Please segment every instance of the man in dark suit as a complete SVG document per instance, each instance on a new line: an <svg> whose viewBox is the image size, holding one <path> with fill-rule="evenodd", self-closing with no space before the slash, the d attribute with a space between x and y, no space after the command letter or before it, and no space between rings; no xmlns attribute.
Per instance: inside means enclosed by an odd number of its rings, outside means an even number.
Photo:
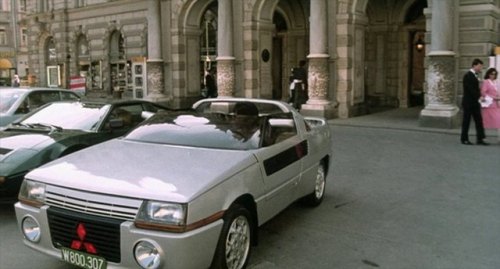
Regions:
<svg viewBox="0 0 500 269"><path fill-rule="evenodd" d="M472 117L474 119L476 132L477 142L478 145L489 145L484 141L485 137L485 133L482 120L481 111L481 107L479 101L481 94L478 76L483 66L483 62L478 59L473 59L472 68L463 76L463 96L462 100L463 116L461 136L461 143L465 145L473 145L469 140L468 134L471 118Z"/></svg>
<svg viewBox="0 0 500 269"><path fill-rule="evenodd" d="M207 97L209 98L213 98L217 97L218 93L217 92L217 88L215 74L215 68L213 67L206 72L205 81L205 85L207 89Z"/></svg>
<svg viewBox="0 0 500 269"><path fill-rule="evenodd" d="M299 62L299 67L293 69L292 74L291 83L293 83L291 98L291 101L296 109L300 110L301 106L308 100L307 77L307 72L305 68L306 62L304 59Z"/></svg>

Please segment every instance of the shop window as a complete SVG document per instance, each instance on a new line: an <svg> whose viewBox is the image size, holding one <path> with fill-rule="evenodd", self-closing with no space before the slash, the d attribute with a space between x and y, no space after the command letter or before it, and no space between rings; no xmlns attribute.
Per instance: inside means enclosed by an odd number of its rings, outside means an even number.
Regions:
<svg viewBox="0 0 500 269"><path fill-rule="evenodd" d="M0 29L0 45L7 45L7 38L6 31L4 29Z"/></svg>
<svg viewBox="0 0 500 269"><path fill-rule="evenodd" d="M27 30L26 28L22 28L21 31L21 46L22 46L26 47L28 44L28 35Z"/></svg>
<svg viewBox="0 0 500 269"><path fill-rule="evenodd" d="M47 12L53 10L54 5L53 0L39 0L35 2L39 3L38 4L38 10L42 13Z"/></svg>
<svg viewBox="0 0 500 269"><path fill-rule="evenodd" d="M77 2L77 7L85 7L87 4L87 0L79 0L75 1Z"/></svg>
<svg viewBox="0 0 500 269"><path fill-rule="evenodd" d="M19 11L25 12L27 10L26 8L27 4L26 6L26 0L20 0L19 3Z"/></svg>

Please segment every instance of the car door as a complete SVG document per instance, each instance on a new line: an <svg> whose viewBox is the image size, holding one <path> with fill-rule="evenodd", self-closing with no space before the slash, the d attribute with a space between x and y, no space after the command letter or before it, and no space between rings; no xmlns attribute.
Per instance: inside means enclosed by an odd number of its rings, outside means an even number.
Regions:
<svg viewBox="0 0 500 269"><path fill-rule="evenodd" d="M301 159L301 175L298 181L295 195L295 199L296 199L310 193L314 190L317 173L319 162L324 156L321 156L322 152L325 152L320 148L326 146L323 142L323 138L316 133L311 131L311 127L302 119L297 119L297 123L300 125L299 130L306 130L300 135L303 139L305 145L307 145L307 152Z"/></svg>
<svg viewBox="0 0 500 269"><path fill-rule="evenodd" d="M263 133L263 137L270 135L272 137L271 141L257 152L256 156L260 163L262 172L264 176L266 193L259 203L260 218L265 221L284 209L294 200L295 193L295 189L300 178L302 164L301 159L307 151L307 144L298 134L293 119L290 118L288 122L293 124L293 126L270 126L269 122Z"/></svg>

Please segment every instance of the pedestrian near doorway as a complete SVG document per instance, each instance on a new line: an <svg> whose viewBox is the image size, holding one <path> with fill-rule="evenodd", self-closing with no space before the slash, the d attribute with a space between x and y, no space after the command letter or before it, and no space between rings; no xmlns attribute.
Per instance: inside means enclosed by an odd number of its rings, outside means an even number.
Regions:
<svg viewBox="0 0 500 269"><path fill-rule="evenodd" d="M289 99L288 103L292 106L295 99L295 91L294 74L295 68L293 68L292 67L291 72L289 79Z"/></svg>
<svg viewBox="0 0 500 269"><path fill-rule="evenodd" d="M20 79L17 73L16 75L15 73L14 78L12 84L13 87L20 87Z"/></svg>
<svg viewBox="0 0 500 269"><path fill-rule="evenodd" d="M484 141L485 135L481 113L480 99L481 95L479 78L478 76L482 69L484 63L479 59L474 59L472 63L472 68L463 76L463 96L462 101L463 117L461 135L461 143L465 145L472 145L469 139L469 135L468 135L471 118L474 120L476 133L476 141L478 145L489 145Z"/></svg>
<svg viewBox="0 0 500 269"><path fill-rule="evenodd" d="M215 75L215 68L211 67L207 72L206 70L205 81L205 85L207 92L207 97L209 98L213 98L217 97L217 89Z"/></svg>
<svg viewBox="0 0 500 269"><path fill-rule="evenodd" d="M290 83L291 95L290 102L296 109L300 110L302 104L306 103L308 99L307 78L307 72L305 68L306 62L305 60L301 60L298 67L294 68L292 71L292 77L290 78L291 84Z"/></svg>
<svg viewBox="0 0 500 269"><path fill-rule="evenodd" d="M498 75L498 71L494 68L489 68L486 72L481 88L481 98L482 102L481 115L483 119L483 124L485 129L497 129L498 136L497 137L499 144L500 142L500 88L497 79Z"/></svg>

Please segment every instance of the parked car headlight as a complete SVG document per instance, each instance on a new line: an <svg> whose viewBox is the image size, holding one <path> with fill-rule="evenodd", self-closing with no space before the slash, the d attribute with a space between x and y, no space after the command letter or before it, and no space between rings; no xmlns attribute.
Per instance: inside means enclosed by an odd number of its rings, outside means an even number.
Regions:
<svg viewBox="0 0 500 269"><path fill-rule="evenodd" d="M46 184L29 180L24 180L22 184L19 192L18 199L22 202L36 207L40 207L44 204L45 196Z"/></svg>
<svg viewBox="0 0 500 269"><path fill-rule="evenodd" d="M186 218L186 206L183 204L163 202L153 201L144 201L142 204L138 214L135 221L135 225L140 228L153 229L167 230L176 232L180 232L184 230Z"/></svg>

